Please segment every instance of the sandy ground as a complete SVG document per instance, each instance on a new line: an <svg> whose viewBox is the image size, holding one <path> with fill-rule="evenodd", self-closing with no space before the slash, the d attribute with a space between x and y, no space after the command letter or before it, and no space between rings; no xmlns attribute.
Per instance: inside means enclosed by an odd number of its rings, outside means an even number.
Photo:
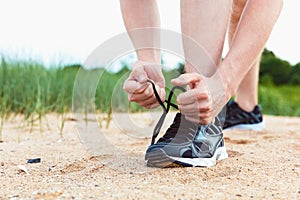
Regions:
<svg viewBox="0 0 300 200"><path fill-rule="evenodd" d="M146 168L144 161L144 152L150 142L151 130L154 122L142 114L121 117L111 123L109 129L98 129L94 127L100 124L91 118L87 120L88 126L79 120L75 121L70 117L66 123L62 134L59 133L60 117L55 114L48 114L48 128L45 122L42 126L35 126L31 128L23 122L22 117L18 116L5 122L3 133L3 141L0 145L0 199L157 199L296 199L300 199L300 118L265 116L266 130L261 132L232 130L224 132L229 158L219 162L214 167L206 168L174 168L164 169ZM42 163L30 164L26 163L29 158L41 158ZM139 120L145 122L144 126L136 127L125 120L127 119L139 124ZM166 129L174 115L172 112L165 126ZM105 121L100 126L105 127ZM126 124L123 128L122 123Z"/></svg>

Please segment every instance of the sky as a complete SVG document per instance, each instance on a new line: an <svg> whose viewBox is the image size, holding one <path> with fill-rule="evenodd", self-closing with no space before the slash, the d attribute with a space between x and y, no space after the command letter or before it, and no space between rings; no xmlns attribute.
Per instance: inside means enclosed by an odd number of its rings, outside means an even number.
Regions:
<svg viewBox="0 0 300 200"><path fill-rule="evenodd" d="M46 65L62 63L66 64L79 63L83 63L88 56L93 50L104 42L125 31L122 19L118 0L81 0L79 1L73 0L0 0L0 54L14 58L37 60L46 64ZM292 64L297 64L300 60L300 29L298 20L300 19L300 0L285 0L283 9L280 17L270 37L266 46L268 49L274 51L276 55L288 61ZM162 28L180 32L180 0L158 0L158 4L161 16L161 22Z"/></svg>

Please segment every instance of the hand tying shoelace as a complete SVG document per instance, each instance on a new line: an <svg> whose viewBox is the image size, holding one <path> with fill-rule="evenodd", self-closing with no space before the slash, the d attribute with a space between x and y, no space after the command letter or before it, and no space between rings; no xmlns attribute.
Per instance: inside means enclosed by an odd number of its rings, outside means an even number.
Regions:
<svg viewBox="0 0 300 200"><path fill-rule="evenodd" d="M187 90L182 87L178 86L174 86L171 90L167 99L165 101L166 105L166 107L163 101L161 99L156 89L155 84L153 81L148 79L147 82L149 82L152 86L154 93L155 96L160 105L163 109L163 113L160 118L154 129L151 142L151 145L155 143L155 139L156 139L160 131L165 120L166 116L169 111L171 107L171 106L178 110L178 106L177 105L172 103L171 101L174 94L174 91L177 89L182 91L183 92L187 92L185 91Z"/></svg>

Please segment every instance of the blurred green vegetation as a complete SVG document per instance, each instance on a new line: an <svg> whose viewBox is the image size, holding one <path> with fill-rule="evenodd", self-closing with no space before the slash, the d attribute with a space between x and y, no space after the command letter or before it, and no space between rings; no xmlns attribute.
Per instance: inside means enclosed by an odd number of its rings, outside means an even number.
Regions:
<svg viewBox="0 0 300 200"><path fill-rule="evenodd" d="M284 85L300 85L300 63L299 63L294 66L293 66L288 62L277 57L272 51L267 51L269 50L265 49L262 55L260 66L260 84L265 85L273 85L277 86Z"/></svg>
<svg viewBox="0 0 300 200"><path fill-rule="evenodd" d="M281 86L268 86L260 85L259 88L259 104L262 106L264 114L274 115L289 116L300 116L300 85L296 86L285 85Z"/></svg>
<svg viewBox="0 0 300 200"><path fill-rule="evenodd" d="M42 64L33 61L7 60L2 57L0 68L0 112L1 124L5 118L13 114L24 114L24 119L41 119L44 114L51 112L64 113L71 112L72 108L72 101L74 85L78 71L81 69L86 73L83 86L88 89L90 84L95 84L89 82L92 76L97 76L97 85L94 97L89 99L89 103L82 100L83 104L93 104L97 112L110 114L114 108L117 112L124 112L128 111L136 112L144 110L136 104L128 102L127 95L122 89L123 82L128 77L129 69L125 67L117 73L110 73L101 68L90 70L83 70L80 65L59 66L50 68L45 68ZM300 101L300 63L292 67L287 61L278 58L272 51L265 50L261 60L259 95L259 102L262 106L265 114L279 115L300 116L300 109L299 107ZM171 87L170 80L183 72L183 65L179 64L177 69L171 71L163 72L166 78L167 88L167 94ZM83 88L82 94L79 94L78 98L82 98L88 90Z"/></svg>

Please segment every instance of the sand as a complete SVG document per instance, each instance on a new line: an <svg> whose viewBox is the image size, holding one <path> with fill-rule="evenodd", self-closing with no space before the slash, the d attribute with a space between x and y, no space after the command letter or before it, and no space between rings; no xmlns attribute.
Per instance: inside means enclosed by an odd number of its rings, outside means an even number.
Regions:
<svg viewBox="0 0 300 200"><path fill-rule="evenodd" d="M300 199L300 118L292 117L263 116L267 129L263 131L240 131L236 130L224 131L225 140L229 158L218 162L216 166L207 168L175 168L159 169L146 167L144 161L144 153L150 142L151 130L155 124L147 115L139 114L124 116L112 121L107 130L105 119L100 123L103 128L99 129L94 128L100 124L91 117L87 120L74 119L73 114L68 118L62 133L60 133L61 117L56 114L48 114L41 127L37 124L32 127L24 123L22 116L17 116L5 122L3 132L3 141L0 145L0 199L152 199L276 199ZM30 164L26 163L29 158L41 158L41 163ZM135 123L144 122L143 127L136 127L125 120L128 119ZM171 113L164 128L165 130L175 114ZM83 121L87 121L88 127Z"/></svg>

